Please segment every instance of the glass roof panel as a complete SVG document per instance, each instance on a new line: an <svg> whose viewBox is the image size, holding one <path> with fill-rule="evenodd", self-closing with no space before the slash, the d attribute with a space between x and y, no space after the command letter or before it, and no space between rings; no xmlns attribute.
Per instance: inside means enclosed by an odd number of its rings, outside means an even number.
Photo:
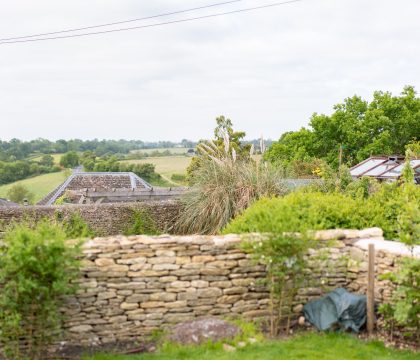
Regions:
<svg viewBox="0 0 420 360"><path fill-rule="evenodd" d="M358 165L350 171L351 175L354 176L358 176L364 173L370 169L371 169L377 165L378 165L386 161L386 159L382 159L375 158L371 159L370 159L364 163Z"/></svg>

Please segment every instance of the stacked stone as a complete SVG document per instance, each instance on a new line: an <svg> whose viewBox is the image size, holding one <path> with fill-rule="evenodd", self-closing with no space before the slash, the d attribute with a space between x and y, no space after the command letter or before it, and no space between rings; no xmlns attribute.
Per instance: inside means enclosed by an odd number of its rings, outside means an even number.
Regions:
<svg viewBox="0 0 420 360"><path fill-rule="evenodd" d="M69 338L72 342L81 342L87 345L136 340L140 336L150 333L154 330L176 323L204 316L243 316L249 318L267 316L268 297L267 289L259 284L259 280L265 277L265 267L255 264L236 246L240 241L239 236L213 237L198 236L186 237L157 237L135 236L131 237L100 238L87 242L84 246L83 273L80 282L80 289L74 298L70 298L64 312L68 319L66 327Z"/></svg>
<svg viewBox="0 0 420 360"><path fill-rule="evenodd" d="M240 248L241 237L237 235L217 236L166 236L155 237L142 236L98 238L85 243L83 251L83 268L79 283L80 288L75 297L69 299L63 311L67 317L65 327L68 341L73 344L98 345L116 342L133 341L158 329L177 323L202 317L217 316L226 317L263 318L269 315L270 296L265 287L261 286L261 280L266 278L265 267L254 263ZM320 242L315 249L310 249L306 257L308 265L305 278L290 306L297 318L308 301L315 299L338 287L343 287L353 292L365 293L367 285L367 244L374 243L376 247L376 300L380 302L390 298L393 290L392 284L380 278L382 274L396 271L399 257L409 255L403 244L383 240L381 229L374 228L363 230L332 230L316 232L313 236ZM262 241L262 235L250 234L251 239ZM415 256L420 257L419 246Z"/></svg>
<svg viewBox="0 0 420 360"><path fill-rule="evenodd" d="M347 288L352 275L350 271L349 265L355 262L351 260L355 249L358 250L364 254L366 252L355 247L355 242L361 239L369 239L373 241L383 241L382 230L375 228L362 230L344 230L338 229L332 230L318 231L313 234L314 238L318 241L316 248L310 249L305 257L307 267L304 272L306 277L299 288L292 304L292 310L295 315L294 319L296 322L298 315L302 315L303 305L310 301L325 295L336 288ZM366 275L361 281L367 281L367 272ZM367 271L367 263L363 265ZM366 256L367 261L367 251Z"/></svg>
<svg viewBox="0 0 420 360"><path fill-rule="evenodd" d="M34 206L0 207L0 232L4 231L7 225L14 221L19 222L25 221L28 219L35 221L46 218L52 220L58 217L64 219L70 218L72 214L78 213L82 218L98 236L109 236L124 233L127 229L127 224L131 224L133 217L133 211L144 211L148 213L159 231L165 232L172 229L181 209L180 203L174 200L167 201L152 201L148 202L96 204L76 205Z"/></svg>

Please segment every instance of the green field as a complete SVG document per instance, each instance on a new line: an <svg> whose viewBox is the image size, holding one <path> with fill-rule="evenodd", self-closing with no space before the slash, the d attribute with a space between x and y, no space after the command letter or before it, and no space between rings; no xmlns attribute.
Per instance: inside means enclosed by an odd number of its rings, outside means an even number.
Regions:
<svg viewBox="0 0 420 360"><path fill-rule="evenodd" d="M177 147L173 148L162 148L148 149L144 149L134 150L129 153L142 154L149 154L157 151L160 152L168 151L172 154L183 155L181 154L186 154L188 149L186 148L180 148Z"/></svg>
<svg viewBox="0 0 420 360"><path fill-rule="evenodd" d="M418 360L420 355L409 351L399 351L386 348L382 343L376 342L368 342L360 341L355 336L332 333L333 334L317 334L313 333L295 337L291 340L281 341L266 341L253 345L248 345L243 348L239 348L235 351L229 352L224 351L221 344L211 345L207 345L199 347L184 347L168 346L156 354L143 354L127 356L99 355L84 359L101 360L172 360L189 359L212 360L299 360L303 359L308 360Z"/></svg>
<svg viewBox="0 0 420 360"><path fill-rule="evenodd" d="M54 163L57 165L59 165L60 160L63 154L59 153L61 154L51 154L51 155L54 159ZM33 161L40 161L42 157L45 154L40 154L42 155L38 155L31 157L27 158Z"/></svg>
<svg viewBox="0 0 420 360"><path fill-rule="evenodd" d="M35 195L34 200L35 203L39 201L60 184L67 178L65 170L64 172L59 172L41 175L27 179L18 181L7 185L0 186L0 197L7 198L7 192L12 186L16 184L20 184L24 186L31 192Z"/></svg>
<svg viewBox="0 0 420 360"><path fill-rule="evenodd" d="M191 161L191 157L181 156L169 156L165 157L152 157L144 159L138 160L127 160L123 162L138 164L149 163L155 164L155 171L161 175L164 179L174 184L175 185L179 185L170 180L173 174L186 174L186 170Z"/></svg>

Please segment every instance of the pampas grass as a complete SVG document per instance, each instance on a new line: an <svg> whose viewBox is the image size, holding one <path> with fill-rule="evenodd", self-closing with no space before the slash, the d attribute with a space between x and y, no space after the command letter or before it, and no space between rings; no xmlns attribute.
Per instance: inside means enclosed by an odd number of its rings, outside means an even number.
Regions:
<svg viewBox="0 0 420 360"><path fill-rule="evenodd" d="M216 234L232 219L238 215L256 200L262 197L281 195L285 193L286 189L281 183L281 177L278 171L263 163L258 163L252 160L237 160L236 152L230 146L228 137L224 137L224 145L222 150L211 142L201 144L200 153L202 154L201 165L194 175L195 183L184 197L184 207L176 225L176 232L183 234Z"/></svg>

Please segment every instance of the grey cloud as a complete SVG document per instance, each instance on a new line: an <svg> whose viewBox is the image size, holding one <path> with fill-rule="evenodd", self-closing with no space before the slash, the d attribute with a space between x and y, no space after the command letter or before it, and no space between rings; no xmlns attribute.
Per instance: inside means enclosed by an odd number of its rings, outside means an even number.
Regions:
<svg viewBox="0 0 420 360"><path fill-rule="evenodd" d="M94 138L136 138L148 140L210 137L216 115L224 114L232 118L237 128L245 130L250 138L263 134L277 139L281 133L306 125L313 112L330 112L334 104L356 93L368 98L377 89L400 92L405 84L419 85L420 77L418 67L420 52L417 43L420 33L417 17L420 9L420 2L413 0L307 0L299 3L250 13L144 30L57 41L0 46L0 138L32 138L40 136L54 139L64 137ZM56 1L50 0L22 0L4 4L0 16L0 35L32 33L125 19L207 4L212 1L172 0L145 1L125 0ZM249 0L229 8L251 6L270 2L266 0Z"/></svg>

